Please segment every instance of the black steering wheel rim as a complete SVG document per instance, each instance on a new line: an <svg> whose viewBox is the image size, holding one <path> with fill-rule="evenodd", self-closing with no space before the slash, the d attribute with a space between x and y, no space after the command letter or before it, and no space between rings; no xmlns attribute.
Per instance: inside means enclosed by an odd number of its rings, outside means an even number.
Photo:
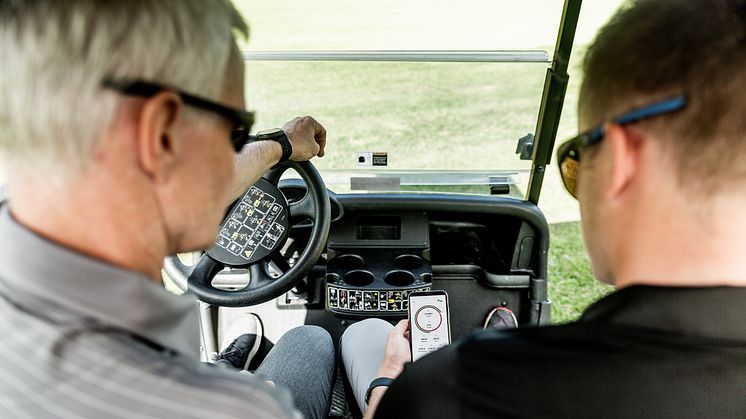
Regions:
<svg viewBox="0 0 746 419"><path fill-rule="evenodd" d="M324 250L328 237L331 220L330 201L326 187L320 174L310 162L301 162L287 161L273 168L263 177L276 186L285 170L293 169L300 175L306 186L306 195L300 200L289 205L292 226L309 218L313 220L309 241L292 266L276 278L271 276L267 269L267 261L258 262L249 266L251 277L250 283L242 289L234 291L221 290L212 285L212 279L223 269L224 265L213 259L207 253L203 254L195 265L187 266L180 261L177 256L168 257L164 263L164 270L183 291L193 292L199 300L210 304L231 307L251 306L271 300L283 294L291 289L308 274L318 260ZM274 256L282 257L277 251Z"/></svg>

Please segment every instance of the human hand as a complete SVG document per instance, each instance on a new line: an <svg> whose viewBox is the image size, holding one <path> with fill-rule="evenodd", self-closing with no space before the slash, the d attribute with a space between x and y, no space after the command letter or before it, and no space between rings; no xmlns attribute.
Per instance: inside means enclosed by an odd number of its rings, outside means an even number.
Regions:
<svg viewBox="0 0 746 419"><path fill-rule="evenodd" d="M389 332L386 344L383 361L377 372L377 377L381 377L396 378L403 370L405 364L411 361L409 322L408 320L402 320ZM364 419L370 419L374 417L378 405L387 389L387 386L378 386L372 390L366 411L365 410Z"/></svg>
<svg viewBox="0 0 746 419"><path fill-rule="evenodd" d="M383 377L396 378L403 370L405 364L411 362L409 320L401 320L391 331L388 335L383 361L378 371L378 377Z"/></svg>
<svg viewBox="0 0 746 419"><path fill-rule="evenodd" d="M305 161L310 159L315 156L323 157L326 140L326 131L324 127L313 118L309 116L297 117L283 125L283 129L289 140L292 146L292 154L290 159L296 161Z"/></svg>

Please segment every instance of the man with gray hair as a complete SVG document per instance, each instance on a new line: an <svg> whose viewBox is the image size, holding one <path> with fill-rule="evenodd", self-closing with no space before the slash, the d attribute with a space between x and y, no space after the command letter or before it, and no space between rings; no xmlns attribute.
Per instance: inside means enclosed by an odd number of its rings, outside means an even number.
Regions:
<svg viewBox="0 0 746 419"><path fill-rule="evenodd" d="M160 286L162 260L167 255L211 246L226 206L279 160L305 160L324 154L326 131L312 117L295 118L282 127L292 147L272 141L246 143L253 116L244 109L243 66L232 31L247 34L246 24L228 0L147 0L125 1L85 0L0 0L0 147L9 175L6 200L0 211L0 417L296 417L324 417L328 411L334 360L333 346L328 333L317 327L302 327L287 333L276 345L255 377L197 362L198 333L195 298L173 296Z"/></svg>

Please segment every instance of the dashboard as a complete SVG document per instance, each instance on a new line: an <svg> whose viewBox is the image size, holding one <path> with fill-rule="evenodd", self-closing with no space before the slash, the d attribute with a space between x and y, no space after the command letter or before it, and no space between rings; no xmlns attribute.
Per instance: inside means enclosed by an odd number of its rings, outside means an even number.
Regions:
<svg viewBox="0 0 746 419"><path fill-rule="evenodd" d="M502 305L514 311L522 324L546 324L550 321L546 286L549 233L545 217L534 204L505 197L445 194L334 194L330 192L332 207L332 223L326 249L313 275L309 275L309 288L316 289L315 301L328 313L338 318L358 319L368 317L403 318L407 315L407 295L414 291L443 289L449 293L456 336L472 326L491 308ZM280 188L290 201L300 199L304 192L299 185L284 185L281 181ZM303 247L303 226L294 226L292 235L298 246Z"/></svg>
<svg viewBox="0 0 746 419"><path fill-rule="evenodd" d="M331 230L327 250L328 259L326 279L327 307L330 311L341 314L383 317L400 316L407 313L407 298L410 292L430 290L433 278L429 255L430 249L427 212L365 212L343 218L337 222Z"/></svg>

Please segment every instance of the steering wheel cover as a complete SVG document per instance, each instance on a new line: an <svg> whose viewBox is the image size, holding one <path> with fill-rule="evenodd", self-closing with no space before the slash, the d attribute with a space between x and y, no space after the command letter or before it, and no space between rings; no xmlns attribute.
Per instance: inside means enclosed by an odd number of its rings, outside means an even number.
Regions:
<svg viewBox="0 0 746 419"><path fill-rule="evenodd" d="M287 170L292 168L300 175L306 186L307 191L305 199L310 199L313 207L313 223L308 244L290 269L277 278L270 278L264 266L267 262L259 262L250 266L251 282L243 290L227 291L213 287L211 281L215 276L224 266L204 253L195 266L189 267L180 262L176 256L168 257L163 265L166 272L181 289L186 281L186 291L193 292L202 301L215 305L231 307L251 306L271 300L283 294L291 289L310 272L326 247L331 221L331 208L328 192L320 174L310 162L302 162L286 161L271 170L263 177L276 185L282 174Z"/></svg>

